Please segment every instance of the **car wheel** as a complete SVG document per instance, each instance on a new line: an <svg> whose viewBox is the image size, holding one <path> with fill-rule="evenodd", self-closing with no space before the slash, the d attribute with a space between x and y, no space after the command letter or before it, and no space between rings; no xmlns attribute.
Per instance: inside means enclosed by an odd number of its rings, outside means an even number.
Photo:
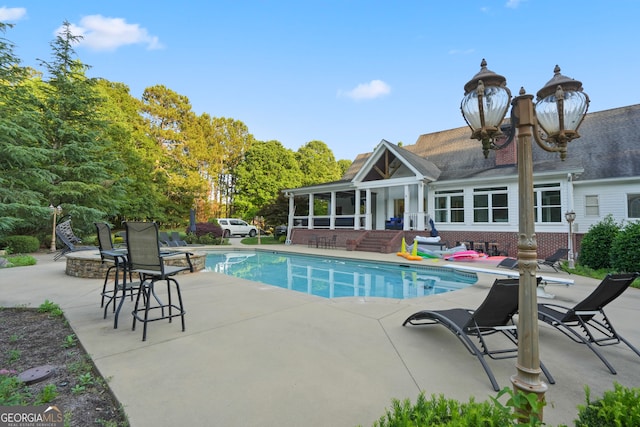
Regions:
<svg viewBox="0 0 640 427"><path fill-rule="evenodd" d="M251 237L255 237L256 233L256 231L255 230L251 230L249 233L250 238Z"/></svg>
<svg viewBox="0 0 640 427"><path fill-rule="evenodd" d="M225 238L229 238L231 234L230 231L231 230L224 230L224 236Z"/></svg>

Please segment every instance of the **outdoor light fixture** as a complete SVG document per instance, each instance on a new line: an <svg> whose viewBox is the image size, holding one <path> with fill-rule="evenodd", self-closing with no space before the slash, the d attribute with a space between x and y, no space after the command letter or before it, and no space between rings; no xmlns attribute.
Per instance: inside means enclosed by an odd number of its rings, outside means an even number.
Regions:
<svg viewBox="0 0 640 427"><path fill-rule="evenodd" d="M575 268L574 256L573 233L572 225L576 218L576 213L572 210L565 213L565 218L569 225L568 248L568 267L571 269Z"/></svg>
<svg viewBox="0 0 640 427"><path fill-rule="evenodd" d="M511 93L507 87L505 78L487 69L487 62L483 59L481 63L481 69L464 87L465 94L461 104L461 111L472 132L471 138L481 140L485 159L491 149L499 149L509 145L517 134L517 148L519 211L518 258L519 276L518 357L516 365L516 374L510 378L515 391L534 392L543 401L547 385L540 380L540 368L537 309L537 244L534 225L535 211L533 184L532 138L546 151L559 152L562 161L566 158L567 142L580 137L577 130L585 116L589 102L588 96L582 92L582 83L561 75L559 66L555 66L553 78L537 93L537 102L534 107L532 95L526 94L523 87L511 103ZM510 102L512 106L510 130L505 142L497 143L505 136L500 129Z"/></svg>
<svg viewBox="0 0 640 427"><path fill-rule="evenodd" d="M62 209L60 205L59 204L56 208L51 204L50 204L49 208L53 216L52 236L51 239L50 252L56 252L56 236L55 232L56 226L56 222L57 216L61 214L62 213Z"/></svg>

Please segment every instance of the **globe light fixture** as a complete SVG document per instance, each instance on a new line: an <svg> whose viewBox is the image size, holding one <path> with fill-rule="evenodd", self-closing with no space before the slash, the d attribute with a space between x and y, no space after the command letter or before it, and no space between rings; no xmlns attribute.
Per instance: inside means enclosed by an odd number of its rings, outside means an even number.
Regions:
<svg viewBox="0 0 640 427"><path fill-rule="evenodd" d="M518 190L519 222L518 245L519 292L518 337L518 356L515 375L510 378L516 392L535 393L542 402L548 386L540 380L540 368L537 309L537 243L535 235L535 207L533 179L532 138L544 150L559 153L561 160L565 160L567 152L567 143L579 137L578 129L587 112L589 99L582 91L582 82L560 75L560 68L556 65L553 78L537 93L537 101L534 107L533 96L527 94L523 87L511 103L511 93L507 87L505 78L487 69L487 62L483 58L480 70L464 87L464 97L461 103L461 113L472 131L471 138L481 141L484 155L487 159L490 150L506 147L517 137ZM509 132L505 139L501 128L509 103L512 105ZM525 412L529 415L532 408L527 408Z"/></svg>

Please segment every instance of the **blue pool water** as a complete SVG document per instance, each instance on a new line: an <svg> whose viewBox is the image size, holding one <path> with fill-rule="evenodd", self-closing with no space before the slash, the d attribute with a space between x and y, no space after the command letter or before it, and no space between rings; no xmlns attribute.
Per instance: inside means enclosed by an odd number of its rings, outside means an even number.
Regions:
<svg viewBox="0 0 640 427"><path fill-rule="evenodd" d="M238 251L212 252L207 254L205 269L239 278L328 298L351 297L380 297L400 299L407 299L458 290L477 282L476 274L438 267L369 262L356 260L257 250L255 251Z"/></svg>

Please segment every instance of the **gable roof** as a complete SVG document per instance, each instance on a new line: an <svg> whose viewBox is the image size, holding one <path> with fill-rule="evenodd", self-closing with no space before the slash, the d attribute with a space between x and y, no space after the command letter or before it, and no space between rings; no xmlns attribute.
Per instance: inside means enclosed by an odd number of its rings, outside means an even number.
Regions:
<svg viewBox="0 0 640 427"><path fill-rule="evenodd" d="M581 171L575 180L594 180L629 177L640 177L640 104L597 112L587 114L579 130L581 137L569 143L566 162L560 161L558 153L547 152L532 142L533 152L534 172L539 173L555 171L559 173ZM400 155L409 163L424 172L424 176L441 181L485 177L517 175L517 166L514 161L505 164L498 161L499 155L494 151L490 152L489 158L485 159L482 153L480 142L470 138L471 132L468 126L421 135L415 144L402 147L384 140L385 145ZM352 180L365 165L373 153L365 153L357 156L350 167L345 173L341 180ZM511 145L516 146L515 140Z"/></svg>

